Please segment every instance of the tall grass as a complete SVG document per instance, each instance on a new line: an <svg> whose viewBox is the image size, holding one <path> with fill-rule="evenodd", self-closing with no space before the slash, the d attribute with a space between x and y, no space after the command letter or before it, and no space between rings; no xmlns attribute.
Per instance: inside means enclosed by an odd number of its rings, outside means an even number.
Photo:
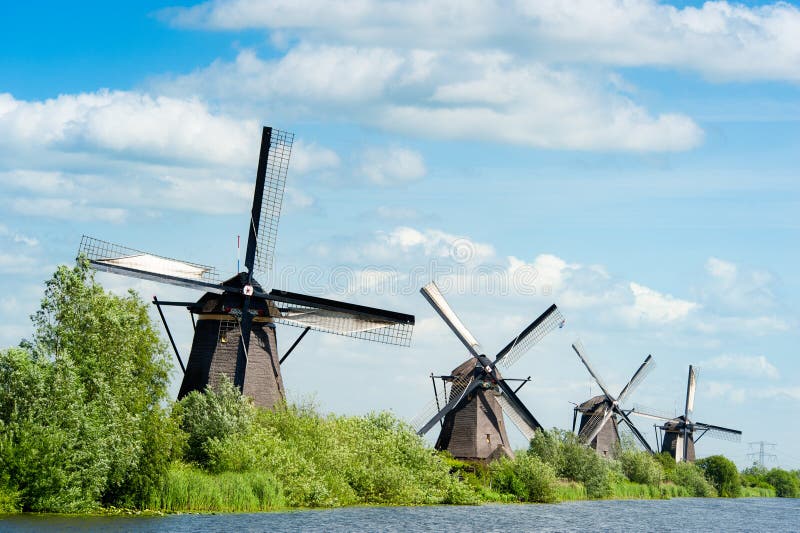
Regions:
<svg viewBox="0 0 800 533"><path fill-rule="evenodd" d="M776 497L776 491L774 488L760 487L752 487L744 486L741 490L741 497Z"/></svg>
<svg viewBox="0 0 800 533"><path fill-rule="evenodd" d="M151 502L151 508L174 512L180 511L252 512L272 510L286 506L282 488L273 476L265 472L252 471L244 472L225 472L217 474L210 474L198 468L176 462L169 470L163 485Z"/></svg>
<svg viewBox="0 0 800 533"><path fill-rule="evenodd" d="M573 481L559 480L555 488L556 492L557 500L561 502L566 501L586 500L589 499L587 493L585 486L581 483Z"/></svg>

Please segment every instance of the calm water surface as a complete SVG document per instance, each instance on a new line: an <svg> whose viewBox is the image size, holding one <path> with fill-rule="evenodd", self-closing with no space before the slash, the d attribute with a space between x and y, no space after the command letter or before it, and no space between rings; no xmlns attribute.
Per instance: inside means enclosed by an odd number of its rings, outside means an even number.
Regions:
<svg viewBox="0 0 800 533"><path fill-rule="evenodd" d="M0 518L0 530L5 532L54 530L61 531L164 531L185 532L208 531L418 531L653 531L800 531L800 500L780 499L674 499L663 501L604 501L563 503L555 505L487 505L475 507L444 506L430 507L357 508L276 513L217 515L172 515L161 517L87 517L76 518L26 515Z"/></svg>

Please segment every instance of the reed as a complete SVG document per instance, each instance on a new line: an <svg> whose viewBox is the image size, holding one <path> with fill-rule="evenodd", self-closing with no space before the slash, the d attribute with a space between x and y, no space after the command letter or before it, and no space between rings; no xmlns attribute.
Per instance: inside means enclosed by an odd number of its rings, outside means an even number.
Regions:
<svg viewBox="0 0 800 533"><path fill-rule="evenodd" d="M150 504L153 508L171 512L182 511L247 512L274 510L286 506L281 486L270 473L257 471L239 472L225 472L217 474L209 474L195 467L177 463L169 469L162 488Z"/></svg>
<svg viewBox="0 0 800 533"><path fill-rule="evenodd" d="M585 500L589 499L586 490L585 486L581 483L573 481L559 480L556 486L556 496L558 501L568 501Z"/></svg>
<svg viewBox="0 0 800 533"><path fill-rule="evenodd" d="M776 491L774 488L760 487L753 487L743 486L741 490L741 497L746 497L750 498L755 497L776 497Z"/></svg>

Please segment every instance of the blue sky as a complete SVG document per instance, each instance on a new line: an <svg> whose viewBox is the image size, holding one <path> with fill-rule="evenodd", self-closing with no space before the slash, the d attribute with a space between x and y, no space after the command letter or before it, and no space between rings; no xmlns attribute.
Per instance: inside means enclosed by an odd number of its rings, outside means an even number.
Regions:
<svg viewBox="0 0 800 533"><path fill-rule="evenodd" d="M579 337L612 389L619 389L648 352L659 364L631 400L669 412L682 401L688 364L701 367L695 419L744 430L742 445L708 440L697 446L699 455L723 452L746 466L749 441L776 441L780 465L800 467L794 444L800 435L789 421L800 409L800 365L797 361L800 209L797 170L800 159L800 10L796 3L659 3L642 0L534 4L484 1L399 4L368 0L345 9L309 0L293 2L181 2L82 3L67 9L57 3L5 5L0 31L0 346L12 346L29 333L28 315L35 310L43 284L57 264L71 262L83 233L162 254L215 265L227 273L235 266L235 235L244 231L262 123L297 133L276 252L275 286L411 312L419 319L411 349L399 349L321 335L309 335L283 369L293 399L313 398L325 410L354 413L387 408L408 419L431 397L428 372L444 373L467 356L416 291L433 277L453 286L447 297L488 352L500 347L555 300L567 318L567 328L556 332L514 367L514 374L535 378L520 394L545 425L568 427L572 403L598 391L568 346ZM188 300L197 294L106 275L100 279L111 289ZM477 286L476 279L487 267L511 280L522 271L535 274L527 289ZM192 340L187 316L171 314L184 355ZM285 327L278 335L284 349L298 332ZM469 262L454 260L453 246L469 249ZM350 394L341 394L341 383L359 383Z"/></svg>

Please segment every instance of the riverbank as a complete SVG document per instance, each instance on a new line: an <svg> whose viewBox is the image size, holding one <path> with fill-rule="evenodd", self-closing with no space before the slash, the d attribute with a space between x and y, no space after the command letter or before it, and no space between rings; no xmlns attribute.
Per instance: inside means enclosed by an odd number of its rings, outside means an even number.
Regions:
<svg viewBox="0 0 800 533"><path fill-rule="evenodd" d="M167 400L168 354L149 318L147 304L132 293L122 297L105 292L93 279L83 260L73 269L61 267L47 284L41 310L34 315L35 335L18 347L0 352L0 511L82 513L116 509L149 509L168 512L258 512L278 509L329 508L369 505L411 506L525 502L549 503L586 499L738 496L743 493L795 497L800 492L798 471L750 469L740 474L733 463L720 455L704 458L694 463L676 463L670 455L642 453L623 441L608 458L601 457L566 430L538 431L529 448L487 465L466 463L434 450L404 422L387 411L352 417L321 413L313 404L277 405L270 409L257 408L229 381L223 379L211 390L190 393L175 403Z"/></svg>

